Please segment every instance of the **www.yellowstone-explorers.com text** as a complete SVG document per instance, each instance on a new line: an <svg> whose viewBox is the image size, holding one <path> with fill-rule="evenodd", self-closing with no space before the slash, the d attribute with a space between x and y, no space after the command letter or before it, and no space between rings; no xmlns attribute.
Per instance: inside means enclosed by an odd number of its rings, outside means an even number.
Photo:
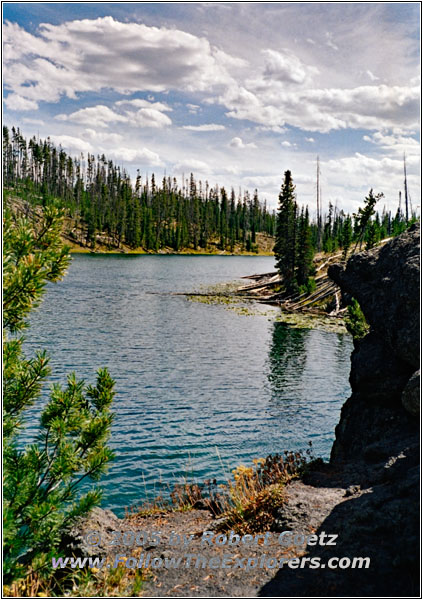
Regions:
<svg viewBox="0 0 423 600"><path fill-rule="evenodd" d="M52 565L53 569L66 568L74 569L87 567L92 569L115 568L122 566L129 569L139 569L143 568L158 569L162 568L171 569L222 569L237 568L247 571L255 569L271 569L287 567L291 569L302 569L306 568L315 569L345 569L349 568L360 569L370 567L370 557L332 557L324 563L320 557L313 557L279 558L265 554L258 557L241 557L231 554L225 554L221 556L207 557L198 553L189 553L176 557L169 557L153 556L149 553L143 553L138 557L127 557L123 555L117 555L113 558L87 557L80 558L52 557Z"/></svg>

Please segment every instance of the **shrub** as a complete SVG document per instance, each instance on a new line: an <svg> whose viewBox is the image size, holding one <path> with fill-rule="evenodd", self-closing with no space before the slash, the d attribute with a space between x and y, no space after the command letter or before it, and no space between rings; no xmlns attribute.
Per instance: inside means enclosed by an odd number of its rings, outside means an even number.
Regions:
<svg viewBox="0 0 423 600"><path fill-rule="evenodd" d="M348 307L348 316L345 320L345 324L347 329L352 336L354 341L357 341L361 339L367 334L369 330L369 326L367 322L359 304L357 300L353 298L350 305Z"/></svg>
<svg viewBox="0 0 423 600"><path fill-rule="evenodd" d="M302 294L306 294L310 295L315 291L316 287L316 283L314 278L309 276L306 283L299 286L299 293Z"/></svg>
<svg viewBox="0 0 423 600"><path fill-rule="evenodd" d="M254 459L252 468L240 464L233 472L233 479L221 486L230 493L224 514L226 518L222 525L225 529L230 528L243 533L251 533L265 531L273 525L276 511L284 501L285 495L285 485L291 480L299 477L303 474L312 455L311 444L310 448L304 453L300 451L286 451L282 454L269 455L265 458Z"/></svg>

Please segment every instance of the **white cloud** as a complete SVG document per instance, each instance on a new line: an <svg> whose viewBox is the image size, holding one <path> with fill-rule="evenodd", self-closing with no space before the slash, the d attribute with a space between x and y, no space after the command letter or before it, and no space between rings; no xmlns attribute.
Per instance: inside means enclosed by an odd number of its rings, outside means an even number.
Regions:
<svg viewBox="0 0 423 600"><path fill-rule="evenodd" d="M281 145L285 147L292 147L292 144L288 141L284 141L280 143L282 144Z"/></svg>
<svg viewBox="0 0 423 600"><path fill-rule="evenodd" d="M121 143L124 137L121 134L105 132L87 128L83 132L84 138L87 138L92 141L92 143L97 145L102 144L110 144L117 145Z"/></svg>
<svg viewBox="0 0 423 600"><path fill-rule="evenodd" d="M200 106L195 104L187 103L187 105L186 105L190 114L197 114L200 109Z"/></svg>
<svg viewBox="0 0 423 600"><path fill-rule="evenodd" d="M279 125L267 126L261 125L256 127L257 132L258 131L268 132L281 133L286 133L287 131L286 127L278 126Z"/></svg>
<svg viewBox="0 0 423 600"><path fill-rule="evenodd" d="M362 203L365 194L372 188L377 192L383 192L386 196L380 203L382 208L383 204L388 204L389 208L394 210L398 199L398 190L402 190L403 182L403 161L401 155L395 158L389 157L382 158L369 156L358 152L354 155L321 162L321 167L327 180L331 182L331 189L339 194L339 198L344 198L354 191L356 195L356 205ZM411 195L420 189L419 178L416 172L415 165L411 159L408 163L411 167L408 180ZM357 193L361 191L361 196Z"/></svg>
<svg viewBox="0 0 423 600"><path fill-rule="evenodd" d="M256 144L252 142L248 143L244 143L241 137L233 137L229 143L229 146L233 148L243 149L252 148L250 149L257 148Z"/></svg>
<svg viewBox="0 0 423 600"><path fill-rule="evenodd" d="M162 167L165 165L157 153L146 148L138 149L118 147L110 150L109 151L108 155L116 161L121 161L131 163L136 163L138 167L153 166Z"/></svg>
<svg viewBox="0 0 423 600"><path fill-rule="evenodd" d="M196 159L191 158L187 158L177 163L174 166L174 170L180 173L184 172L185 174L189 172L206 174L210 172L210 168L208 164L203 161Z"/></svg>
<svg viewBox="0 0 423 600"><path fill-rule="evenodd" d="M69 114L59 114L55 116L55 119L63 121L72 121L81 124L100 127L108 127L109 124L113 122L126 122L128 118L113 111L105 105L98 105L96 106L88 107Z"/></svg>
<svg viewBox="0 0 423 600"><path fill-rule="evenodd" d="M14 93L8 95L5 99L5 103L7 107L11 110L18 111L24 111L35 110L39 107L36 101L30 100L19 95Z"/></svg>
<svg viewBox="0 0 423 600"><path fill-rule="evenodd" d="M97 131L87 127L82 134L84 139L77 137L66 135L51 135L50 137L55 144L60 145L70 154L89 153L104 153L108 159L112 159L117 162L130 163L136 163L140 168L150 166L163 167L164 163L160 157L159 154L145 147L141 148L130 148L118 145L122 142L123 138L120 134Z"/></svg>
<svg viewBox="0 0 423 600"><path fill-rule="evenodd" d="M237 177L240 173L240 169L238 167L232 166L225 166L223 170L224 172L229 174L232 175L237 175Z"/></svg>
<svg viewBox="0 0 423 600"><path fill-rule="evenodd" d="M259 188L270 188L275 190L275 196L279 192L281 184L281 175L259 175L257 176L250 176L244 177L244 184L249 187Z"/></svg>
<svg viewBox="0 0 423 600"><path fill-rule="evenodd" d="M318 69L305 64L289 50L285 49L281 52L269 49L262 51L265 57L265 66L263 75L264 79L269 79L273 81L279 81L285 83L303 84L313 75L318 73Z"/></svg>
<svg viewBox="0 0 423 600"><path fill-rule="evenodd" d="M339 48L333 41L333 37L332 33L328 32L326 32L326 45L336 51L340 50L339 49Z"/></svg>
<svg viewBox="0 0 423 600"><path fill-rule="evenodd" d="M32 118L26 118L26 117L22 119L23 123L35 125L44 126L45 124L44 120Z"/></svg>
<svg viewBox="0 0 423 600"><path fill-rule="evenodd" d="M207 132L224 130L225 126L224 125L211 123L212 124L205 124L196 126L194 125L187 125L182 127L182 129L193 131Z"/></svg>
<svg viewBox="0 0 423 600"><path fill-rule="evenodd" d="M115 107L126 107L125 113L127 120L132 126L143 127L147 127L156 129L160 129L171 125L172 121L169 116L166 115L165 112L172 112L173 109L167 104L162 102L152 102L142 99L127 100L126 99L115 102ZM134 112L133 108L139 109Z"/></svg>
<svg viewBox="0 0 423 600"><path fill-rule="evenodd" d="M160 111L152 108L142 108L135 112L136 113L127 112L128 117L127 121L136 126L141 127L162 128L171 125L172 123L171 119L167 115Z"/></svg>
<svg viewBox="0 0 423 600"><path fill-rule="evenodd" d="M57 25L43 23L35 34L30 34L18 25L6 22L4 29L5 58L4 63L4 81L6 88L31 101L57 102L64 95L74 99L79 92L98 91L108 88L124 94L143 90L157 92L163 92L170 89L182 89L186 91L208 90L213 86L229 83L231 79L226 69L228 65L239 64L237 60L212 47L207 40L177 29L159 28L136 23L122 23L111 17L70 21Z"/></svg>
<svg viewBox="0 0 423 600"><path fill-rule="evenodd" d="M150 101L142 99L133 99L131 100L125 99L115 102L115 106L127 106L139 108L146 108L151 109L162 112L167 112L174 110L167 104L162 102L158 102Z"/></svg>
<svg viewBox="0 0 423 600"><path fill-rule="evenodd" d="M66 151L71 154L80 154L81 152L85 154L92 153L96 150L90 143L85 140L81 139L77 137L66 135L57 135L51 134L50 138L54 144L59 145Z"/></svg>
<svg viewBox="0 0 423 600"><path fill-rule="evenodd" d="M62 114L56 115L55 119L63 121L70 121L85 125L88 125L102 128L107 127L112 123L128 123L132 126L140 127L161 128L172 124L171 119L161 110L172 110L166 105L159 103L152 104L146 101L140 100L124 101L115 102L116 106L128 105L130 110L126 110L124 114L117 113L106 106L100 105L84 108L70 114ZM140 108L135 111L130 109L138 106L149 106L150 108Z"/></svg>
<svg viewBox="0 0 423 600"><path fill-rule="evenodd" d="M268 126L282 127L286 124L310 131L318 131L324 133L338 129L378 129L399 127L410 129L418 127L420 87L405 87L380 85L376 86L364 86L347 89L328 88L324 89L301 89L294 92L285 90L278 82L272 82L268 85L262 80L248 83L255 88L254 92L242 87L228 90L215 100L229 109L228 116L238 119L246 119Z"/></svg>
<svg viewBox="0 0 423 600"><path fill-rule="evenodd" d="M379 9L360 9L360 19L348 8L329 8L321 14L299 19L297 7L284 8L289 26L298 32L298 21L309 25L303 36L307 43L289 48L292 36L286 35L286 47L281 49L276 42L270 47L273 29L269 30L268 48L248 49L248 59L226 53L204 37L169 27L152 27L138 23L122 23L111 17L70 21L58 25L42 24L34 35L18 25L6 22L4 30L4 80L8 106L27 110L34 109L39 101L58 102L63 95L76 99L80 93L106 89L125 94L143 91L167 93L171 90L202 93L206 96L202 101L217 102L226 107L228 117L247 120L271 128L282 128L286 124L310 131L328 132L337 129L358 128L377 129L399 127L413 128L418 126L420 88L410 75L413 61L409 43L404 41L396 31L387 35L373 14ZM159 114L141 112L134 121L138 126L160 128L171 124ZM166 112L171 110L167 105L139 100L122 101L122 106ZM394 72L401 84L374 85L376 71L381 80L392 81ZM355 66L365 64L372 85L358 86L365 72ZM326 22L331 29L319 38L315 33ZM339 51L336 58L326 50L328 46ZM327 18L332 11L338 15L338 20ZM190 103L188 110L196 111L198 104ZM108 119L102 119L98 126L104 126ZM318 17L319 28L312 21ZM248 11L242 7L232 10ZM198 29L204 36L206 29ZM376 56L384 56L383 63Z"/></svg>
<svg viewBox="0 0 423 600"><path fill-rule="evenodd" d="M314 143L315 141L315 139L311 137L309 137L307 138L306 136L305 140L310 143Z"/></svg>
<svg viewBox="0 0 423 600"><path fill-rule="evenodd" d="M376 76L369 70L366 70L366 73L368 77L369 77L371 81L376 81L380 78Z"/></svg>
<svg viewBox="0 0 423 600"><path fill-rule="evenodd" d="M392 155L403 155L405 152L407 156L420 156L420 145L418 141L411 137L393 133L377 132L369 136L367 135L363 136L363 140L377 145L379 148Z"/></svg>
<svg viewBox="0 0 423 600"><path fill-rule="evenodd" d="M238 57L232 56L224 52L219 49L215 48L214 51L214 55L220 64L229 70L236 70L242 68L248 67L248 63L245 59Z"/></svg>

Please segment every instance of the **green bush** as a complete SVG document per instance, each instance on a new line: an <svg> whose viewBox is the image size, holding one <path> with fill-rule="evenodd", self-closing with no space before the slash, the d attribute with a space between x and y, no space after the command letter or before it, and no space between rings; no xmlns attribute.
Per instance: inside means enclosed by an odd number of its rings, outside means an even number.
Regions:
<svg viewBox="0 0 423 600"><path fill-rule="evenodd" d="M360 340L367 334L369 330L369 326L367 322L359 304L357 300L353 298L351 303L348 307L348 316L345 320L345 324L347 329L352 336L354 340Z"/></svg>
<svg viewBox="0 0 423 600"><path fill-rule="evenodd" d="M314 278L313 277L309 277L306 283L300 286L299 287L299 293L302 294L308 293L306 294L310 295L315 291L316 287L316 283Z"/></svg>
<svg viewBox="0 0 423 600"><path fill-rule="evenodd" d="M4 287L3 291L4 339L4 533L4 583L8 585L29 576L45 580L51 573L51 556L57 556L63 526L70 524L100 501L101 491L97 488L81 495L78 489L81 482L87 479L98 480L112 456L112 452L106 445L112 420L110 409L114 394L114 383L106 369L98 370L96 386L86 386L72 374L68 376L67 386L53 385L49 398L40 416L39 432L35 442L24 447L22 441L24 411L38 400L45 380L49 373L48 358L45 352L40 352L33 358L28 359L23 356L21 331L27 326L25 319L33 307L39 304L47 282L61 280L69 263L70 257L61 240L62 215L55 208L46 206L43 217L32 224L6 210L4 221Z"/></svg>

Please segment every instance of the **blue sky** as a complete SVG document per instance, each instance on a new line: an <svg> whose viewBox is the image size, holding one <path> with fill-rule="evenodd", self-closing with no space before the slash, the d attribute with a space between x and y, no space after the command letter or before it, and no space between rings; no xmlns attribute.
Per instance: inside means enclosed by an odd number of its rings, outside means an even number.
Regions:
<svg viewBox="0 0 423 600"><path fill-rule="evenodd" d="M212 184L258 191L275 208L284 170L291 168L299 201L314 210L316 155L320 156L323 203L331 202L347 211L355 211L370 188L384 192L386 206L395 211L403 184L402 156L406 152L410 194L416 207L420 193L420 143L419 130L420 72L419 39L420 7L418 3L207 3L3 3L4 41L4 123L20 127L24 135L48 137L72 154L103 153L132 172L188 176L190 172Z"/></svg>

